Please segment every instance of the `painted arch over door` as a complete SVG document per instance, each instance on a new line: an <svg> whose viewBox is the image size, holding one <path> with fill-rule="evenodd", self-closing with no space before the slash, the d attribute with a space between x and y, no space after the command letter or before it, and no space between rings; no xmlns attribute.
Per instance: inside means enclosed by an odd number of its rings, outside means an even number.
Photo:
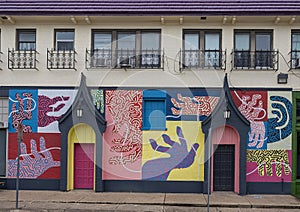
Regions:
<svg viewBox="0 0 300 212"><path fill-rule="evenodd" d="M73 190L74 188L74 172L75 168L74 165L74 159L75 155L74 154L75 150L74 146L77 144L94 144L95 147L96 140L96 135L92 127L88 125L83 123L79 123L71 128L68 135L68 159L67 188L69 190ZM91 160L95 161L95 148L94 149L94 153L91 159ZM94 184L94 190L95 188L95 182ZM95 171L95 166L94 169Z"/></svg>

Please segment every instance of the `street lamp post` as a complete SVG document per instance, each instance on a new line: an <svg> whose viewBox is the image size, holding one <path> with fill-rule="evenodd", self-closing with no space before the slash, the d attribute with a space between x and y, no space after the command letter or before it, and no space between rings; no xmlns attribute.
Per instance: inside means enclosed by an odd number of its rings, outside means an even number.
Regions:
<svg viewBox="0 0 300 212"><path fill-rule="evenodd" d="M22 123L19 123L18 128L18 147L17 164L17 168L16 185L16 209L18 209L18 205L19 191L19 183L20 167L20 145L22 141L23 135L23 127Z"/></svg>

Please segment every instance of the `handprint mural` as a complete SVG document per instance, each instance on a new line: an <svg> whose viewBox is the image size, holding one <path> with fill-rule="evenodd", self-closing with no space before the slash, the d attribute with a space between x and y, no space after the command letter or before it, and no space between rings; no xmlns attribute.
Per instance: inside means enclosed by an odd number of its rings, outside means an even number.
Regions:
<svg viewBox="0 0 300 212"><path fill-rule="evenodd" d="M20 159L20 178L45 178L58 179L60 176L60 135L52 133L51 134L39 133L30 133L26 134L23 134L23 141L20 145L21 154ZM9 150L8 159L8 177L12 178L16 177L17 167L17 134L14 133L9 135L9 144L8 148Z"/></svg>
<svg viewBox="0 0 300 212"><path fill-rule="evenodd" d="M160 181L171 180L180 180L189 181L187 180L199 181L203 181L203 160L204 152L203 154L204 147L203 136L199 122L181 122L171 121L167 123L167 132L143 132L143 156L142 179L147 180L156 180Z"/></svg>

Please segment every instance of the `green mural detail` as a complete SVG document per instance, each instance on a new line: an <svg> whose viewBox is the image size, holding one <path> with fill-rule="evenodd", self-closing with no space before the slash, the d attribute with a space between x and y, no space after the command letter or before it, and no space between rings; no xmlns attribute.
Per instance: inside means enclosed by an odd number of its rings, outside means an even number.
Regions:
<svg viewBox="0 0 300 212"><path fill-rule="evenodd" d="M91 90L91 94L93 101L93 103L95 106L100 112L100 113L104 113L104 94L103 90Z"/></svg>

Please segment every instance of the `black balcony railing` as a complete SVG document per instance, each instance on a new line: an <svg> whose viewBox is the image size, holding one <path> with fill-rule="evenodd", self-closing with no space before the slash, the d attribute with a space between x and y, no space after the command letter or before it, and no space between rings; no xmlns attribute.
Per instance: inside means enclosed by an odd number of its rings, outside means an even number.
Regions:
<svg viewBox="0 0 300 212"><path fill-rule="evenodd" d="M290 69L300 69L300 50L293 50L289 53L291 57L289 64L290 64Z"/></svg>
<svg viewBox="0 0 300 212"><path fill-rule="evenodd" d="M75 54L76 54L75 50L56 50L50 49L52 50L47 49L47 68L50 69L72 69L76 70L75 63L76 62L75 58Z"/></svg>
<svg viewBox="0 0 300 212"><path fill-rule="evenodd" d="M163 68L163 51L159 50L120 50L116 50L114 51L106 49L97 49L93 50L86 50L86 66L88 69L97 68L141 68L156 69Z"/></svg>
<svg viewBox="0 0 300 212"><path fill-rule="evenodd" d="M233 58L232 59L232 67L235 69L254 69L273 70L278 70L278 68L279 52L274 50L272 51L258 50L260 51L254 51L235 50L232 54Z"/></svg>
<svg viewBox="0 0 300 212"><path fill-rule="evenodd" d="M180 68L210 69L221 69L225 70L226 68L226 51L218 50L184 50L180 52L181 57L180 62Z"/></svg>
<svg viewBox="0 0 300 212"><path fill-rule="evenodd" d="M22 50L8 49L8 68L11 69L37 69L36 64L37 60L36 59L36 54L37 54L36 50Z"/></svg>

